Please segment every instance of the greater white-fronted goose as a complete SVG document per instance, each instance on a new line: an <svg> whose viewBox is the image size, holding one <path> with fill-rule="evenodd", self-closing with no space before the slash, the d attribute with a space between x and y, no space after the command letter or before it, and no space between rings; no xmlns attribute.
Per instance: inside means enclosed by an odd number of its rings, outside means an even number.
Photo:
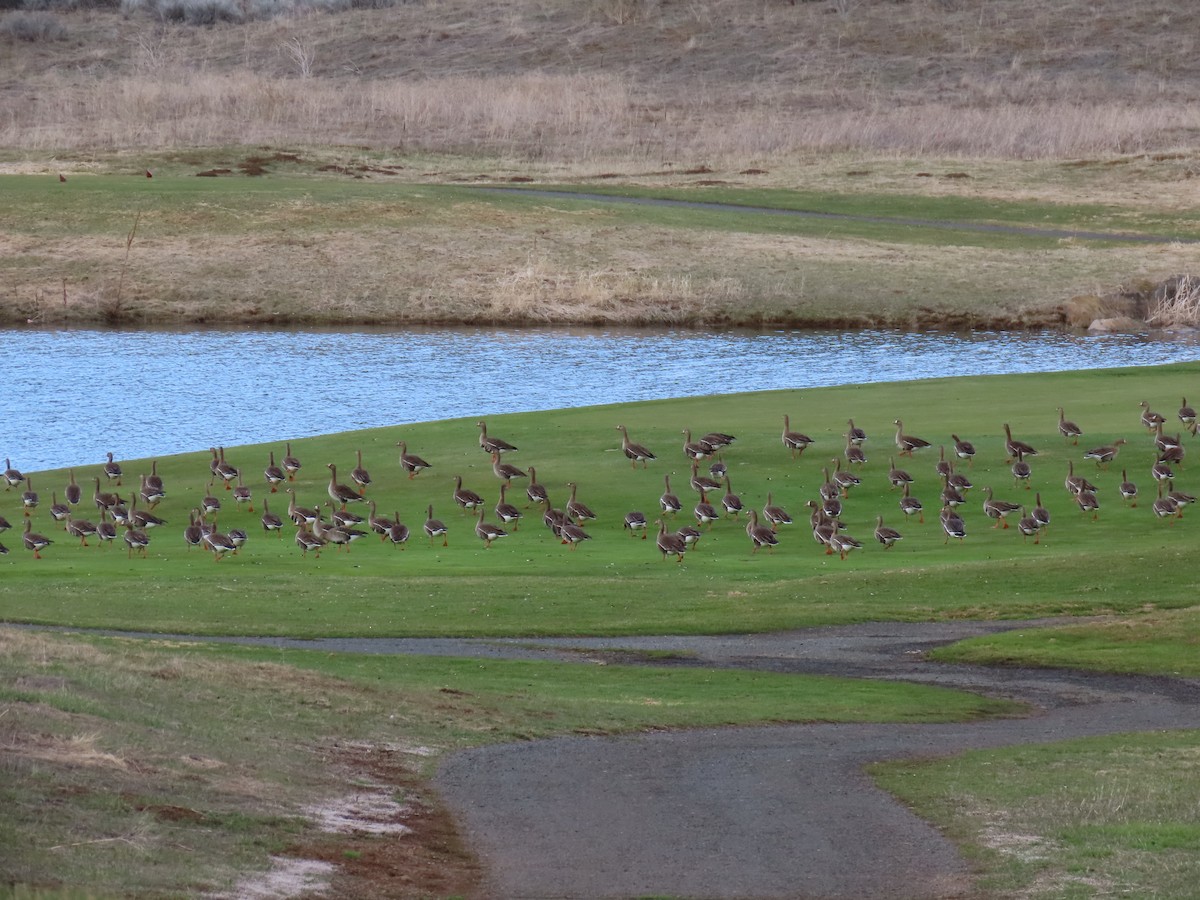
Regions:
<svg viewBox="0 0 1200 900"><path fill-rule="evenodd" d="M408 453L406 441L400 441L396 443L400 450L399 462L402 469L407 473L409 480L413 479L423 470L431 467L431 464L416 454L412 454Z"/></svg>
<svg viewBox="0 0 1200 900"><path fill-rule="evenodd" d="M343 509L350 503L363 501L363 497L355 489L337 481L337 474L336 465L328 462L327 467L331 473L330 480L327 486L327 492L331 500Z"/></svg>
<svg viewBox="0 0 1200 900"><path fill-rule="evenodd" d="M686 548L690 550L697 546L700 539L704 533L698 528L691 525L683 525L675 532L675 536L683 540Z"/></svg>
<svg viewBox="0 0 1200 900"><path fill-rule="evenodd" d="M676 555L677 562L681 563L688 546L683 539L677 535L668 532L665 520L660 518L658 521L659 525L659 531L656 541L656 546L661 553L664 561L671 555Z"/></svg>
<svg viewBox="0 0 1200 900"><path fill-rule="evenodd" d="M237 556L241 549L248 540L249 535L244 529L236 528L232 528L226 533L234 547L233 555Z"/></svg>
<svg viewBox="0 0 1200 900"><path fill-rule="evenodd" d="M65 490L65 498L67 503L74 506L81 502L82 496L82 487L76 483L73 468L69 470L69 482Z"/></svg>
<svg viewBox="0 0 1200 900"><path fill-rule="evenodd" d="M366 488L371 484L372 479L367 469L363 466L361 449L356 449L356 465L351 472L351 479L358 487L358 493L364 496Z"/></svg>
<svg viewBox="0 0 1200 900"><path fill-rule="evenodd" d="M743 502L739 495L733 492L731 486L729 477L727 474L724 480L725 492L721 499L721 504L727 515L731 515L736 519L738 518L743 509Z"/></svg>
<svg viewBox="0 0 1200 900"><path fill-rule="evenodd" d="M773 530L777 530L779 525L791 525L793 522L792 518L782 506L776 505L773 501L773 493L769 491L762 512L764 520L769 523Z"/></svg>
<svg viewBox="0 0 1200 900"><path fill-rule="evenodd" d="M511 483L511 479L516 478L523 478L527 477L527 473L516 466L508 463L502 462L499 452L493 452L491 455L493 473L506 484Z"/></svg>
<svg viewBox="0 0 1200 900"><path fill-rule="evenodd" d="M476 534L484 543L484 548L489 549L493 541L507 537L508 533L504 529L497 525L490 523L484 521L485 510L481 506L478 510L478 516L474 529Z"/></svg>
<svg viewBox="0 0 1200 900"><path fill-rule="evenodd" d="M943 506L957 507L965 503L965 496L946 479L943 482L943 489L940 496L940 501Z"/></svg>
<svg viewBox="0 0 1200 900"><path fill-rule="evenodd" d="M615 428L622 433L622 450L626 458L630 460L632 468L636 468L637 462L642 462L644 468L648 467L648 461L657 460L656 455L643 445L629 441L626 425L619 425Z"/></svg>
<svg viewBox="0 0 1200 900"><path fill-rule="evenodd" d="M1195 409L1189 405L1185 397L1181 399L1181 406L1178 412L1178 417L1181 422L1187 431L1196 437L1197 431L1197 414Z"/></svg>
<svg viewBox="0 0 1200 900"><path fill-rule="evenodd" d="M333 544L336 549L343 549L348 553L350 549L350 544L355 540L366 535L366 532L348 527L339 526L335 524L326 525L319 515L312 525L313 533L328 544ZM331 501L328 505L333 509L333 505Z"/></svg>
<svg viewBox="0 0 1200 900"><path fill-rule="evenodd" d="M361 524L365 521L365 517L356 514L349 510L344 510L338 509L329 504L331 509L331 520L336 527L344 528L348 529L353 528Z"/></svg>
<svg viewBox="0 0 1200 900"><path fill-rule="evenodd" d="M951 434L954 445L954 453L958 458L967 460L969 467L973 465L973 460L976 454L976 449L972 442L962 439L956 434Z"/></svg>
<svg viewBox="0 0 1200 900"><path fill-rule="evenodd" d="M434 539L439 536L443 538L443 547L448 546L448 530L444 522L433 517L433 505L427 506L427 518L422 527L423 532L430 538L431 546Z"/></svg>
<svg viewBox="0 0 1200 900"><path fill-rule="evenodd" d="M116 486L121 486L122 482L123 472L121 465L114 460L114 454L108 451L106 463L102 466L105 477L111 481L115 481Z"/></svg>
<svg viewBox="0 0 1200 900"><path fill-rule="evenodd" d="M233 490L233 497L235 501L235 505L239 507L246 503L248 513L254 511L252 496L252 489L244 484L240 471L237 480L237 485Z"/></svg>
<svg viewBox="0 0 1200 900"><path fill-rule="evenodd" d="M1154 440L1157 453L1161 454L1170 449L1178 446L1182 446L1182 442L1179 434L1171 435L1166 434L1163 429L1163 424L1159 423L1156 427Z"/></svg>
<svg viewBox="0 0 1200 900"><path fill-rule="evenodd" d="M903 514L907 517L914 515L918 515L919 521L923 523L923 506L920 500L914 497L910 496L910 485L905 483L902 496L899 501L899 507Z"/></svg>
<svg viewBox="0 0 1200 900"><path fill-rule="evenodd" d="M1182 519L1184 508L1188 505L1196 502L1196 497L1185 491L1174 489L1172 481L1168 481L1166 496L1175 503L1177 510L1177 516Z"/></svg>
<svg viewBox="0 0 1200 900"><path fill-rule="evenodd" d="M835 468L833 474L833 481L840 491L843 498L848 497L849 490L850 488L861 484L861 479L850 471L841 469L841 459L834 459Z"/></svg>
<svg viewBox="0 0 1200 900"><path fill-rule="evenodd" d="M961 541L965 538L966 531L964 521L951 506L947 505L942 508L940 515L940 522L945 534L944 545L951 538L955 538Z"/></svg>
<svg viewBox="0 0 1200 900"><path fill-rule="evenodd" d="M237 547L228 534L219 532L215 518L211 524L211 528L205 531L202 541L205 548L213 554L215 563L221 561L226 554L235 552Z"/></svg>
<svg viewBox="0 0 1200 900"><path fill-rule="evenodd" d="M596 520L596 514L585 504L576 499L577 489L577 484L574 482L568 482L566 486L570 488L570 497L565 507L565 511L569 519L573 519L578 525L582 525L584 521Z"/></svg>
<svg viewBox="0 0 1200 900"><path fill-rule="evenodd" d="M845 560L850 553L855 550L861 549L863 545L860 541L847 534L840 532L836 532L831 536L829 544L830 549L838 554L841 560Z"/></svg>
<svg viewBox="0 0 1200 900"><path fill-rule="evenodd" d="M376 500L368 501L369 510L366 518L367 524L370 530L381 537L381 541L386 540L388 530L392 523L392 520L378 514Z"/></svg>
<svg viewBox="0 0 1200 900"><path fill-rule="evenodd" d="M8 548L0 542L0 555L6 555L10 552Z"/></svg>
<svg viewBox="0 0 1200 900"><path fill-rule="evenodd" d="M728 473L728 467L722 460L714 460L709 467L709 476L715 480L722 481Z"/></svg>
<svg viewBox="0 0 1200 900"><path fill-rule="evenodd" d="M848 433L849 440L853 443L861 445L867 438L866 432L862 429L856 426L853 419L847 419Z"/></svg>
<svg viewBox="0 0 1200 900"><path fill-rule="evenodd" d="M846 460L848 465L864 465L867 460L865 452L861 446L850 441L848 435L845 435L846 439L843 455Z"/></svg>
<svg viewBox="0 0 1200 900"><path fill-rule="evenodd" d="M96 533L97 539L107 545L111 545L116 538L117 532L115 524L107 520L108 513L107 509L101 508L101 521L97 524Z"/></svg>
<svg viewBox="0 0 1200 900"><path fill-rule="evenodd" d="M1174 473L1169 464L1161 460L1155 462L1151 468L1151 475L1157 481L1163 481L1174 477Z"/></svg>
<svg viewBox="0 0 1200 900"><path fill-rule="evenodd" d="M316 536L315 534L309 527L305 526L298 529L295 535L295 543L302 549L302 555L306 557L309 551L314 552L314 557L319 558L321 549L325 546L325 542Z"/></svg>
<svg viewBox="0 0 1200 900"><path fill-rule="evenodd" d="M270 493L275 493L278 489L278 485L288 480L288 476L283 468L276 464L273 450L269 452L269 462L263 471L264 477L270 488Z"/></svg>
<svg viewBox="0 0 1200 900"><path fill-rule="evenodd" d="M108 508L109 513L117 524L123 526L128 523L130 514L124 502L119 500L116 504Z"/></svg>
<svg viewBox="0 0 1200 900"><path fill-rule="evenodd" d="M930 442L918 437L904 433L902 420L898 419L893 421L896 428L895 443L899 450L899 456L907 455L911 457L914 451L927 448L931 446Z"/></svg>
<svg viewBox="0 0 1200 900"><path fill-rule="evenodd" d="M154 486L151 482L149 476L144 475L140 475L140 484L138 495L146 504L150 509L154 509L165 497L165 491L161 485L161 480L158 486Z"/></svg>
<svg viewBox="0 0 1200 900"><path fill-rule="evenodd" d="M545 527L552 532L555 537L557 537L562 524L567 521L567 516L564 510L552 507L547 499L547 505L544 511L542 520Z"/></svg>
<svg viewBox="0 0 1200 900"><path fill-rule="evenodd" d="M160 498L165 496L165 487L163 479L157 472L157 459L152 460L151 472L149 476L145 476L145 484L151 491L159 494Z"/></svg>
<svg viewBox="0 0 1200 900"><path fill-rule="evenodd" d="M537 481L536 470L534 466L529 466L528 470L530 480L526 488L526 496L530 502L527 506L535 504L548 504L548 492L545 486Z"/></svg>
<svg viewBox="0 0 1200 900"><path fill-rule="evenodd" d="M985 490L986 497L983 502L983 508L985 515L995 521L993 528L1002 527L1006 530L1009 526L1007 520L1008 515L1021 509L1020 504L994 498L992 489L989 485Z"/></svg>
<svg viewBox="0 0 1200 900"><path fill-rule="evenodd" d="M496 516L507 526L511 526L514 532L519 529L519 522L523 515L515 505L506 500L507 483L501 483L499 499L494 509Z"/></svg>
<svg viewBox="0 0 1200 900"><path fill-rule="evenodd" d="M814 541L825 548L826 555L830 555L833 551L829 546L830 537L838 531L838 523L827 516L821 506L815 501L810 500L805 503L812 511L810 515L810 524Z"/></svg>
<svg viewBox="0 0 1200 900"><path fill-rule="evenodd" d="M1030 489L1031 467L1024 459L1024 455L1018 452L1018 458L1012 465L1011 470L1014 480L1014 487L1023 482L1026 490Z"/></svg>
<svg viewBox="0 0 1200 900"><path fill-rule="evenodd" d="M25 477L19 470L12 466L10 458L6 458L3 476L6 483L6 491L24 483Z"/></svg>
<svg viewBox="0 0 1200 900"><path fill-rule="evenodd" d="M697 460L692 460L690 486L699 493L703 493L720 489L723 484L699 473Z"/></svg>
<svg viewBox="0 0 1200 900"><path fill-rule="evenodd" d="M953 469L952 464L945 458L945 449L944 445L939 445L939 456L938 460L935 464L935 472L937 476L944 479L947 478Z"/></svg>
<svg viewBox="0 0 1200 900"><path fill-rule="evenodd" d="M1085 513L1092 512L1092 520L1097 519L1100 506L1098 498L1095 492L1091 490L1083 490L1074 496L1080 510Z"/></svg>
<svg viewBox="0 0 1200 900"><path fill-rule="evenodd" d="M293 482L297 473L302 467L302 463L292 452L290 441L285 446L285 454L281 462L282 467L287 474L288 481Z"/></svg>
<svg viewBox="0 0 1200 900"><path fill-rule="evenodd" d="M1059 414L1058 425L1059 433L1064 437L1064 441L1072 441L1073 445L1078 445L1078 439L1082 434L1081 428L1074 422L1065 419L1064 407L1058 407L1057 410Z"/></svg>
<svg viewBox="0 0 1200 900"><path fill-rule="evenodd" d="M945 478L945 483L959 492L964 495L974 486L972 481L965 475L956 471L952 463L949 474Z"/></svg>
<svg viewBox="0 0 1200 900"><path fill-rule="evenodd" d="M410 530L407 525L401 522L398 511L396 511L394 520L388 531L386 538L396 547L403 549L410 535Z"/></svg>
<svg viewBox="0 0 1200 900"><path fill-rule="evenodd" d="M562 543L569 545L571 550L574 551L580 543L593 538L579 525L570 521L569 519L565 519L561 524L558 530L558 535Z"/></svg>
<svg viewBox="0 0 1200 900"><path fill-rule="evenodd" d="M231 490L233 481L239 477L240 473L239 469L226 461L225 454L225 448L222 446L218 448L218 459L214 475L221 479L226 490Z"/></svg>
<svg viewBox="0 0 1200 900"><path fill-rule="evenodd" d="M681 433L684 435L683 451L685 456L691 460L696 461L705 459L712 455L714 451L713 447L701 441L691 441L691 429L683 429Z"/></svg>
<svg viewBox="0 0 1200 900"><path fill-rule="evenodd" d="M730 446L736 441L736 437L729 434L718 432L710 432L705 434L699 439L701 443L708 445L714 452L718 452L726 447Z"/></svg>
<svg viewBox="0 0 1200 900"><path fill-rule="evenodd" d="M131 559L134 552L138 552L145 559L150 538L146 531L135 527L131 523L126 525L123 539L127 546L128 551L127 556Z"/></svg>
<svg viewBox="0 0 1200 900"><path fill-rule="evenodd" d="M183 536L185 544L189 551L193 548L201 546L204 532L198 520L199 510L194 508L189 513L189 524L183 529Z"/></svg>
<svg viewBox="0 0 1200 900"><path fill-rule="evenodd" d="M128 522L136 529L148 529L162 526L167 524L167 521L149 511L143 510L139 510L137 506L137 496L135 496L130 505Z"/></svg>
<svg viewBox="0 0 1200 900"><path fill-rule="evenodd" d="M1030 457L1038 455L1038 451L1031 445L1027 443L1013 438L1011 432L1010 423L1004 423L1005 439L1006 463L1010 464L1019 454L1026 457Z"/></svg>
<svg viewBox="0 0 1200 900"><path fill-rule="evenodd" d="M279 538L282 536L282 532L283 520L279 515L272 513L269 509L268 499L264 498L263 503L263 512L261 516L260 521L265 532L275 532Z"/></svg>
<svg viewBox="0 0 1200 900"><path fill-rule="evenodd" d="M39 496L37 492L32 489L31 480L31 476L26 476L25 483L26 487L21 496L22 507L24 516L27 517L31 515L33 510L39 505Z"/></svg>
<svg viewBox="0 0 1200 900"><path fill-rule="evenodd" d="M0 532L10 529L12 527L10 522L2 516L0 516Z"/></svg>
<svg viewBox="0 0 1200 900"><path fill-rule="evenodd" d="M479 440L479 444L482 450L488 454L495 453L501 454L518 450L516 446L500 438L490 437L487 433L487 429L485 421L481 420L476 423L480 430Z"/></svg>
<svg viewBox="0 0 1200 900"><path fill-rule="evenodd" d="M827 467L822 468L823 481L818 490L819 495L823 500L836 499L840 497L841 489L831 478Z"/></svg>
<svg viewBox="0 0 1200 900"><path fill-rule="evenodd" d="M1083 492L1094 492L1098 489L1084 477L1074 473L1073 465L1073 461L1068 461L1068 473L1064 481L1064 486L1069 493L1075 496Z"/></svg>
<svg viewBox="0 0 1200 900"><path fill-rule="evenodd" d="M699 525L709 528L719 519L719 514L715 507L707 501L707 495L702 491L700 499L694 507L694 515Z"/></svg>
<svg viewBox="0 0 1200 900"><path fill-rule="evenodd" d="M824 498L821 505L823 511L827 517L833 520L839 519L843 511L843 505L841 501L837 496L830 498Z"/></svg>
<svg viewBox="0 0 1200 900"><path fill-rule="evenodd" d="M57 501L56 492L52 492L52 503L49 508L49 512L52 518L57 522L64 523L70 515L70 509L69 505Z"/></svg>
<svg viewBox="0 0 1200 900"><path fill-rule="evenodd" d="M890 548L903 538L900 532L894 529L884 525L882 514L877 516L876 526L874 532L875 539L883 546L885 550Z"/></svg>
<svg viewBox="0 0 1200 900"><path fill-rule="evenodd" d="M50 538L38 533L32 532L32 526L31 521L26 519L22 538L25 549L34 552L34 559L41 559L40 555L40 551L50 546L53 542Z"/></svg>
<svg viewBox="0 0 1200 900"><path fill-rule="evenodd" d="M769 553L773 553L774 547L778 545L779 541L775 531L769 526L759 522L756 510L749 509L749 519L745 527L746 532L752 543L752 554L756 554L761 547L766 547Z"/></svg>
<svg viewBox="0 0 1200 900"><path fill-rule="evenodd" d="M1149 430L1153 432L1158 424L1165 422L1165 417L1158 413L1151 410L1149 402L1144 400L1139 403L1142 410L1140 418L1141 424Z"/></svg>
<svg viewBox="0 0 1200 900"><path fill-rule="evenodd" d="M799 457L809 445L813 443L812 438L801 432L791 430L789 416L785 414L782 435L782 444L790 451L792 459Z"/></svg>
<svg viewBox="0 0 1200 900"><path fill-rule="evenodd" d="M679 497L672 492L669 479L669 475L664 475L665 490L660 496L659 500L661 509L663 513L673 515L677 513L683 508Z"/></svg>
<svg viewBox="0 0 1200 900"><path fill-rule="evenodd" d="M1118 455L1120 449L1127 441L1123 438L1118 438L1112 444L1094 448L1088 451L1084 455L1084 459L1091 459L1095 461L1098 469L1102 467L1107 468L1108 464Z"/></svg>
<svg viewBox="0 0 1200 900"><path fill-rule="evenodd" d="M301 527L310 526L316 519L318 515L317 511L312 508L301 507L297 503L295 490L292 487L285 490L289 495L289 502L287 512L289 518L296 526Z"/></svg>
<svg viewBox="0 0 1200 900"><path fill-rule="evenodd" d="M888 479L891 486L891 490L898 488L902 488L907 485L912 484L914 480L910 473L905 470L896 467L894 457L889 457L889 466Z"/></svg>
<svg viewBox="0 0 1200 900"><path fill-rule="evenodd" d="M1170 446L1158 453L1157 457L1157 461L1163 463L1169 464L1181 465L1187 449L1180 443Z"/></svg>
<svg viewBox="0 0 1200 900"><path fill-rule="evenodd" d="M96 534L97 526L93 523L89 521L81 519L74 519L69 512L66 518L66 531L69 536L80 539L80 545L84 547L88 547L87 538Z"/></svg>
<svg viewBox="0 0 1200 900"><path fill-rule="evenodd" d="M641 511L631 511L625 514L623 521L623 528L629 531L632 537L636 537L640 534L641 539L647 539L648 522L646 516Z"/></svg>
<svg viewBox="0 0 1200 900"><path fill-rule="evenodd" d="M1136 484L1128 479L1126 470L1122 468L1122 480L1118 487L1118 491L1122 497L1123 501L1133 508L1137 506L1138 489Z"/></svg>
<svg viewBox="0 0 1200 900"><path fill-rule="evenodd" d="M483 497L474 491L462 486L462 475L455 475L455 488L452 497L454 503L464 511L473 511L485 502Z"/></svg>
<svg viewBox="0 0 1200 900"><path fill-rule="evenodd" d="M1025 507L1021 507L1021 515L1016 526L1023 537L1023 542L1026 542L1029 536L1033 536L1035 545L1040 542L1040 538L1041 526L1038 520L1032 515L1027 515Z"/></svg>
<svg viewBox="0 0 1200 900"><path fill-rule="evenodd" d="M1173 524L1177 512L1174 500L1164 494L1164 484L1160 481L1158 484L1158 497L1153 501L1151 509L1155 516L1160 519L1169 519L1169 524Z"/></svg>

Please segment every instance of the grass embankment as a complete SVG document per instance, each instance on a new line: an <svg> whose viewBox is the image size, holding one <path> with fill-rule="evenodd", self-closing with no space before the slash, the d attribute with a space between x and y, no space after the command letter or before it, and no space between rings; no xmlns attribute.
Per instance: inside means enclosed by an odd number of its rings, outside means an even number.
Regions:
<svg viewBox="0 0 1200 900"><path fill-rule="evenodd" d="M318 172L327 153L249 153L226 157L216 152L185 154L151 179L126 175L0 176L8 210L1 239L9 288L0 299L0 315L13 324L495 324L895 326L1061 327L1068 318L1063 304L1076 294L1108 293L1121 284L1150 284L1194 264L1195 250L1188 245L1093 242L956 228L957 223L1197 237L1200 230L1191 212L1153 211L1128 198L1087 205L971 194L950 197L880 180L868 191L842 177L824 190L699 186L705 178L685 178L658 187L603 188L622 194L733 203L727 209L664 207L475 190L413 175L412 160L384 164L397 178L353 183ZM247 158L261 159L270 177L195 178L196 172ZM878 220L770 215L740 205L872 217ZM946 223L942 227L909 225L912 218Z"/></svg>

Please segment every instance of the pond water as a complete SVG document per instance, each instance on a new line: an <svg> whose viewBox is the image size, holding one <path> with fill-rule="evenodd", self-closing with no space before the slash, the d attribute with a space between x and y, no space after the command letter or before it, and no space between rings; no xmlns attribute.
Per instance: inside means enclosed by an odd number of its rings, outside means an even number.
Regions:
<svg viewBox="0 0 1200 900"><path fill-rule="evenodd" d="M5 424L0 453L23 471L99 463L110 450L121 460L296 438L333 432L440 419L670 397L964 375L1164 364L1200 359L1200 341L1193 335L1077 335L1057 333L953 333L766 331L682 331L419 329L400 331L308 331L284 330L121 331L83 330L0 330L0 417Z"/></svg>

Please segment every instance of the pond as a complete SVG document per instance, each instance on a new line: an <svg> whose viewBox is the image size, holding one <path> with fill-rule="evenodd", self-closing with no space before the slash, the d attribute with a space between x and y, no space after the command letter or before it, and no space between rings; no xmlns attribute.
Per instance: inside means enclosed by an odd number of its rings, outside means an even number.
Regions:
<svg viewBox="0 0 1200 900"><path fill-rule="evenodd" d="M121 331L99 330L0 330L0 415L6 424L0 454L24 471L99 463L109 450L122 460L352 430L440 419L683 396L965 375L1165 364L1200 359L1200 341L1193 335L1078 335L1059 333L994 333L751 331L706 332L545 328L528 330L438 329L327 331L279 330Z"/></svg>

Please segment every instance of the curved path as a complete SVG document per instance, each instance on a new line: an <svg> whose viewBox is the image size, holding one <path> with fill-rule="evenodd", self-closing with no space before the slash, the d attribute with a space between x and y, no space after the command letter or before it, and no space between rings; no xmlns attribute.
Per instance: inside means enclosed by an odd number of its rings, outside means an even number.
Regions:
<svg viewBox="0 0 1200 900"><path fill-rule="evenodd" d="M1051 624L1047 622L951 622L947 623L875 623L760 635L733 636L524 639L369 639L201 638L185 635L132 635L352 652L588 660L594 658L665 665L729 667L923 682L1015 699L1033 707L1029 717L956 724L912 725L806 725L698 730L613 737L573 737L490 747L455 754L443 764L434 782L488 871L488 898L622 898L652 895L716 898L957 898L973 894L969 867L945 838L879 789L862 772L868 762L1133 731L1200 728L1200 680L1092 674L1071 671L947 665L928 662L923 655L933 647L975 635ZM678 650L678 659L639 656L640 651Z"/></svg>

